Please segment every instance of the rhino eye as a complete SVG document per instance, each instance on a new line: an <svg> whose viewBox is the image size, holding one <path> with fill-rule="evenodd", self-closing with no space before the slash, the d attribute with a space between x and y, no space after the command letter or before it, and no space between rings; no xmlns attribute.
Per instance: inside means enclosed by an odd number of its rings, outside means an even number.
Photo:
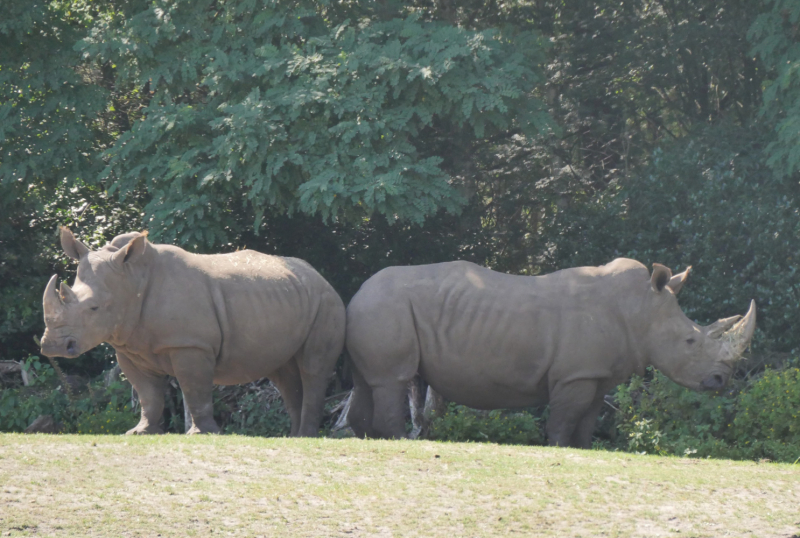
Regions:
<svg viewBox="0 0 800 538"><path fill-rule="evenodd" d="M689 344L691 344L695 343L695 339L693 338L689 338L685 341Z"/></svg>
<svg viewBox="0 0 800 538"><path fill-rule="evenodd" d="M89 308L93 311L96 311L98 308L98 306L96 306Z"/></svg>

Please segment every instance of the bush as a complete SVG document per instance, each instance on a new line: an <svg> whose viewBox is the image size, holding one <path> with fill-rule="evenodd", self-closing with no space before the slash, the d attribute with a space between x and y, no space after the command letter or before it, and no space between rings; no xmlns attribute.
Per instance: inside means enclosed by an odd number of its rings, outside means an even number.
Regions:
<svg viewBox="0 0 800 538"><path fill-rule="evenodd" d="M106 387L103 383L103 375L99 376L98 381L89 384L77 391L68 385L62 373L36 356L30 356L23 365L29 381L28 386L4 389L0 394L0 431L17 432L24 431L39 415L51 415L56 422L62 424L66 433L122 433L137 423L137 415L130 410L129 402L130 386L127 382L115 382Z"/></svg>
<svg viewBox="0 0 800 538"><path fill-rule="evenodd" d="M783 370L767 370L757 377L733 381L724 393L695 392L679 386L657 371L649 373L650 381L635 376L628 384L619 386L615 397L619 409L616 415L618 431L622 434L612 446L620 449L638 452L696 457L717 457L735 459L767 459L794 463L800 456L800 369L791 364Z"/></svg>
<svg viewBox="0 0 800 538"><path fill-rule="evenodd" d="M76 426L78 434L123 434L135 426L138 422L139 418L136 414L132 413L129 406L124 406L120 411L110 406L98 413L92 412L83 414L79 419Z"/></svg>
<svg viewBox="0 0 800 538"><path fill-rule="evenodd" d="M670 454L704 456L715 455L721 450L720 441L732 418L735 406L735 398L728 393L721 395L692 391L679 386L657 371L652 371L650 382L635 375L628 384L618 387L616 398L619 409L618 428L623 438L618 440L619 444L626 443L621 448L636 452L644 452L652 454Z"/></svg>
<svg viewBox="0 0 800 538"><path fill-rule="evenodd" d="M248 392L239 397L230 408L231 409L227 423L220 424L224 433L234 433L242 435L273 437L285 437L289 435L291 428L291 421L280 399L269 399L261 393L255 392Z"/></svg>
<svg viewBox="0 0 800 538"><path fill-rule="evenodd" d="M541 419L526 411L522 412L509 413L499 410L495 410L487 412L477 411L461 405L450 403L445 414L432 420L428 433L430 439L456 442L477 441L492 442L502 444L516 444L539 445L544 444L544 437L540 424Z"/></svg>
<svg viewBox="0 0 800 538"><path fill-rule="evenodd" d="M745 452L754 457L762 457L776 460L787 461L800 457L800 368L791 367L781 371L767 370L761 378L754 382L747 392L741 394L738 401L738 411L731 430L731 436L745 446Z"/></svg>

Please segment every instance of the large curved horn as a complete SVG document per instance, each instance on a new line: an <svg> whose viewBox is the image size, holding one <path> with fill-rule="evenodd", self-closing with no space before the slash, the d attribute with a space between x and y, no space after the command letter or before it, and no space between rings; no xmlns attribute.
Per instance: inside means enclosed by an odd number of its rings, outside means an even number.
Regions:
<svg viewBox="0 0 800 538"><path fill-rule="evenodd" d="M43 305L45 314L62 308L63 305L56 289L56 282L58 278L58 275L53 275L47 285L43 297Z"/></svg>
<svg viewBox="0 0 800 538"><path fill-rule="evenodd" d="M755 301L751 300L750 308L744 318L737 322L729 331L725 332L724 336L728 337L731 342L734 353L740 357L746 348L747 348L754 333L756 322L756 310Z"/></svg>

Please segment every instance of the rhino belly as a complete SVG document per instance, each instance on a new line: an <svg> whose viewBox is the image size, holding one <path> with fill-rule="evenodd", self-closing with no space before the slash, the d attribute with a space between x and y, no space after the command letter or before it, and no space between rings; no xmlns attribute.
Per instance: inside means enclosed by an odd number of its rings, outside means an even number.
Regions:
<svg viewBox="0 0 800 538"><path fill-rule="evenodd" d="M468 354L450 354L444 353L434 357L422 357L420 364L420 374L430 386L448 400L477 409L491 409L528 407L542 405L548 401L547 369L545 364L537 359L535 355L521 357L510 355L481 356Z"/></svg>
<svg viewBox="0 0 800 538"><path fill-rule="evenodd" d="M217 317L221 319L222 339L215 371L215 384L241 384L267 377L282 367L298 353L307 339L314 313L308 302L290 293L276 293L274 289L252 291L249 295L227 293L225 299L225 313Z"/></svg>
<svg viewBox="0 0 800 538"><path fill-rule="evenodd" d="M215 369L214 384L227 385L248 383L271 375L291 360L302 346L304 340L298 337L287 338L285 334L280 338L276 337L270 338L270 333L261 333L262 338L254 338L250 335L243 335L239 341L233 341L220 355Z"/></svg>

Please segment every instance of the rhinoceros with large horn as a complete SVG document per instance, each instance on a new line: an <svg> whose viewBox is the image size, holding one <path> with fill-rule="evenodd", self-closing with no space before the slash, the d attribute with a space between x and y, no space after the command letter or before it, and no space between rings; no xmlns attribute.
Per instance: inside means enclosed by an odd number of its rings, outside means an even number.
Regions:
<svg viewBox="0 0 800 538"><path fill-rule="evenodd" d="M604 266L571 268L543 276L512 276L461 261L420 266L386 268L366 281L348 305L346 346L354 367L355 388L348 419L357 436L403 437L407 384L417 374L446 399L478 409L515 408L550 404L547 435L551 445L588 447L605 394L634 373L642 375L649 364L655 366L675 382L695 390L723 388L753 334L755 323L754 301L745 317L735 315L703 328L685 317L675 297L685 281L689 271L674 276L665 266L655 263L652 276L644 265L631 259L618 259Z"/></svg>
<svg viewBox="0 0 800 538"><path fill-rule="evenodd" d="M115 348L119 365L138 393L141 405L141 421L128 434L159 433L164 404L164 392L169 375L178 378L193 423L188 433L219 432L211 411L213 384L239 384L267 377L278 387L292 421L292 435L316 436L322 415L327 382L343 347L346 313L340 297L328 282L307 263L295 258L271 256L248 250L216 255L196 255L174 246L149 243L145 233L122 234L95 252L74 237L69 229L61 228L61 242L64 252L79 263L73 289L63 282L57 290L55 275L48 281L43 300L46 329L41 341L43 355L74 358L105 341Z"/></svg>

